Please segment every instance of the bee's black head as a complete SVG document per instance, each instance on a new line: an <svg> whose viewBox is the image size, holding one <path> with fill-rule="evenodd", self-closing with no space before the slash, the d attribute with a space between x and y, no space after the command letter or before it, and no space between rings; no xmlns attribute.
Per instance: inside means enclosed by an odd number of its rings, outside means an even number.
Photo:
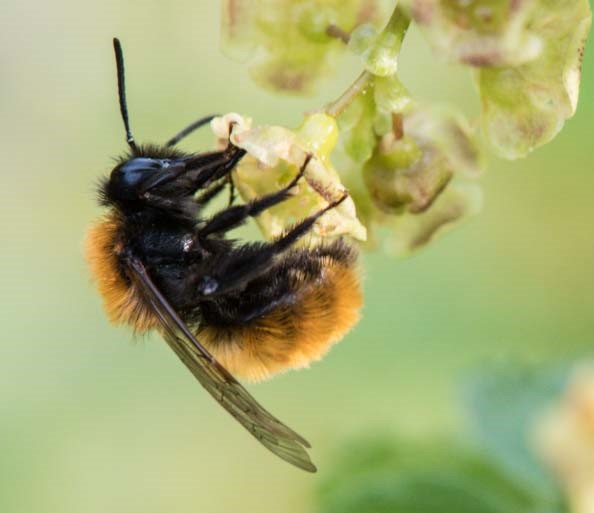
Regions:
<svg viewBox="0 0 594 513"><path fill-rule="evenodd" d="M196 203L193 198L196 190L210 183L219 167L207 164L220 162L221 166L232 166L242 157L243 151L228 156L222 152L214 152L207 154L189 154L174 148L175 144L198 128L205 125L212 120L214 116L206 116L194 122L162 145L137 145L131 132L126 99L123 51L118 39L113 40L116 59L119 105L129 148L128 152L118 160L109 177L102 180L99 185L98 192L100 205L114 207L122 213L135 215L140 212L144 211L152 215L157 211L177 220L195 222ZM205 168L209 172L201 174Z"/></svg>
<svg viewBox="0 0 594 513"><path fill-rule="evenodd" d="M101 182L99 188L100 204L108 206L115 206L125 210L135 210L145 202L147 193L152 190L175 179L182 172L186 169L186 163L188 155L172 147L172 140L164 145L137 145L131 132L126 101L124 63L122 47L118 39L114 38L113 42L116 60L117 71L118 91L120 110L126 133L126 139L129 146L129 152L118 160L117 164L108 178Z"/></svg>
<svg viewBox="0 0 594 513"><path fill-rule="evenodd" d="M168 160L140 157L136 157L130 159L125 162L118 165L112 170L109 180L109 190L114 199L133 201L141 197L146 188L145 184L152 182L167 169L171 166L172 161Z"/></svg>
<svg viewBox="0 0 594 513"><path fill-rule="evenodd" d="M187 155L175 149L163 147L143 146L136 148L129 154L121 158L111 172L109 177L100 184L99 193L101 204L121 206L126 203L133 204L143 201L144 194L174 179L186 169Z"/></svg>

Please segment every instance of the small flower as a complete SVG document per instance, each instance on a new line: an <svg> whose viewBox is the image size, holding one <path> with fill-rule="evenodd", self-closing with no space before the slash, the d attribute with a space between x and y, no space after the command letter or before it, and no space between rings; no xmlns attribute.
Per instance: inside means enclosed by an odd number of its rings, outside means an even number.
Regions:
<svg viewBox="0 0 594 513"><path fill-rule="evenodd" d="M591 513L594 509L594 366L589 365L579 367L575 370L564 395L560 400L537 425L536 438L539 451L545 461L554 471L565 487L572 505L571 510L577 513Z"/></svg>
<svg viewBox="0 0 594 513"><path fill-rule="evenodd" d="M269 239L278 237L293 224L327 206L330 202L338 200L347 192L330 160L330 155L337 141L338 131L334 119L321 113L309 115L298 129L294 131L278 126L251 127L251 120L232 114L213 120L212 126L218 138L226 140L232 125L231 141L237 146L246 150L248 154L242 160L233 173L233 181L244 201L250 201L265 194L274 192L291 182L309 155L313 156L305 168L304 177L295 188L292 198L263 212L256 220L265 237ZM353 200L349 197L335 208L324 214L318 221L308 242L312 242L327 237L347 235L359 240L366 240L366 230L358 220Z"/></svg>
<svg viewBox="0 0 594 513"><path fill-rule="evenodd" d="M385 13L382 0L223 0L222 40L224 50L229 56L250 59L250 72L254 80L262 86L276 90L298 93L307 93L311 91L316 80L331 72L339 54L345 52L344 42L333 37L328 29L334 26L349 32L360 24L379 21Z"/></svg>
<svg viewBox="0 0 594 513"><path fill-rule="evenodd" d="M401 2L412 18L421 28L437 54L454 61L474 66L491 66L514 65L528 61L536 57L540 52L541 42L538 36L531 30L529 18L540 2L535 0L404 0Z"/></svg>
<svg viewBox="0 0 594 513"><path fill-rule="evenodd" d="M393 253L405 254L421 247L447 228L479 211L482 203L480 187L460 184L453 182L477 177L483 169L483 161L479 145L466 121L462 116L444 109L428 108L415 104L396 76L373 77L365 91L344 112L340 119L344 150L353 161L351 172L343 176L354 197L359 215L370 232L371 243L376 242L376 228L389 227L389 233L385 240Z"/></svg>
<svg viewBox="0 0 594 513"><path fill-rule="evenodd" d="M530 28L541 40L541 51L535 59L516 66L481 69L478 74L478 82L481 96L483 129L494 148L501 156L512 159L526 156L529 152L553 139L561 130L565 120L573 116L577 108L583 51L591 23L591 11L587 0L541 0L531 19Z"/></svg>
<svg viewBox="0 0 594 513"><path fill-rule="evenodd" d="M451 60L476 67L482 106L482 127L489 141L500 156L511 159L523 157L536 148L552 140L562 128L565 120L573 116L578 102L582 55L591 22L591 12L588 0L450 0L403 0L403 6L412 18L421 28L438 55Z"/></svg>
<svg viewBox="0 0 594 513"><path fill-rule="evenodd" d="M364 166L364 181L374 206L378 209L375 219L380 225L388 225L391 229L385 244L393 254L406 254L426 244L438 233L480 210L482 199L480 187L453 183L454 178L475 177L482 171L482 157L470 129L462 117L445 111L412 106L403 114L394 114L394 129L382 137L371 158Z"/></svg>

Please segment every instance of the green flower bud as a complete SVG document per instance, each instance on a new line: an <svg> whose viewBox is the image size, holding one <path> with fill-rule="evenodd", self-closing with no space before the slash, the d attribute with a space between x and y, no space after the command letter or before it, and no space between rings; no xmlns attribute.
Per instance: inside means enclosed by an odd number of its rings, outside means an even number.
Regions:
<svg viewBox="0 0 594 513"><path fill-rule="evenodd" d="M430 148L420 149L410 136L391 143L384 151L382 144L378 145L378 151L365 165L363 170L365 182L376 206L385 212L398 214L406 210L412 213L418 213L427 209L433 202L450 180L453 174L444 155Z"/></svg>
<svg viewBox="0 0 594 513"><path fill-rule="evenodd" d="M367 129L368 134L360 140L369 138L376 143L366 143L371 149L371 155L363 164L362 179L356 179L361 165L357 163L345 178L357 206L357 212L367 227L371 242L375 243L377 227L389 228L389 234L385 240L392 253L405 254L421 247L438 234L465 218L478 212L482 197L479 187L455 183L466 177L474 178L482 171L484 164L482 155L473 133L462 116L442 109L430 109L413 105L408 96L397 97L384 94L390 88L378 95L377 82L374 98L383 98L384 105L394 104L407 106L403 112L391 112L391 130L381 136L371 128ZM362 114L360 107L356 107L359 123L363 114L370 120L377 112L378 105L374 100L372 113ZM345 137L352 139L352 127Z"/></svg>
<svg viewBox="0 0 594 513"><path fill-rule="evenodd" d="M396 214L405 211L412 213L418 213L428 209L456 173L478 174L482 168L482 160L478 146L464 120L459 116L446 112L413 107L403 114L393 114L393 131L384 135L377 146L371 159L365 163L363 172L365 183L376 206L383 211Z"/></svg>

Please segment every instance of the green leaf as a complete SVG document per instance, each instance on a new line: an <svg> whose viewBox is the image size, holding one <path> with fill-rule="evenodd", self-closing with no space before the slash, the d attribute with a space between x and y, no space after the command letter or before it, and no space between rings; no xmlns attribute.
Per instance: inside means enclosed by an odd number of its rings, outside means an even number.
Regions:
<svg viewBox="0 0 594 513"><path fill-rule="evenodd" d="M422 444L377 437L372 439L349 443L344 455L337 463L334 471L326 481L320 492L319 513L542 513L555 510L559 503L544 503L506 474L484 454L471 451L467 446L451 441L445 441Z"/></svg>
<svg viewBox="0 0 594 513"><path fill-rule="evenodd" d="M562 368L543 370L506 366L506 368L485 370L468 380L465 386L466 403L476 438L482 446L514 479L528 487L535 493L552 501L557 499L558 491L552 476L542 465L535 451L533 436L536 423L540 420L543 413L561 393L565 385L567 377L567 370Z"/></svg>

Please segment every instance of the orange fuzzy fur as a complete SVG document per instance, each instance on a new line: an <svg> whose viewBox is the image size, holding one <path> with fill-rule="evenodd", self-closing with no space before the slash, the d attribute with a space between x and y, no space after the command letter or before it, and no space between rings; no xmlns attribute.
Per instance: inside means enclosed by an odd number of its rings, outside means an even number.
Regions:
<svg viewBox="0 0 594 513"><path fill-rule="evenodd" d="M106 216L98 223L89 229L85 243L85 254L93 278L103 299L103 303L109 320L115 324L130 324L136 333L142 333L159 327L159 323L154 313L141 300L136 290L122 278L120 269L118 267L118 252L121 246L119 236L121 221L114 212Z"/></svg>
<svg viewBox="0 0 594 513"><path fill-rule="evenodd" d="M362 302L362 294L356 269L344 265L325 257L323 274L319 280L311 283L300 283L301 277L296 273L294 284L298 299L294 304L277 307L265 315L243 326L204 326L199 329L197 338L225 368L235 375L254 381L262 380L284 370L307 367L311 362L321 359L333 344L337 342L357 323ZM118 240L121 221L116 214L110 214L89 230L86 242L86 256L92 275L102 297L109 320L115 324L130 324L137 333L159 328L159 322L151 309L144 304L137 292L121 275L117 254L121 244Z"/></svg>
<svg viewBox="0 0 594 513"><path fill-rule="evenodd" d="M198 338L220 363L233 374L254 381L264 380L281 371L306 367L312 362L321 359L334 343L338 342L359 320L362 301L362 295L356 270L327 259L322 278L315 283L303 285L304 290L295 304L277 307L267 314L245 326L221 327L205 326L198 333Z"/></svg>

